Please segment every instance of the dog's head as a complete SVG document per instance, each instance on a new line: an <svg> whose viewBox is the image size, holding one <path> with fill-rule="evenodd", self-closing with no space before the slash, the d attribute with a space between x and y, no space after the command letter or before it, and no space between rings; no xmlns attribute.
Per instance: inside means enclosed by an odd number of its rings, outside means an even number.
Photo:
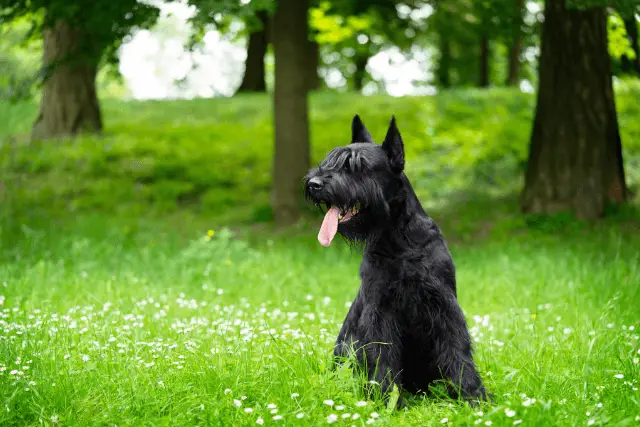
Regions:
<svg viewBox="0 0 640 427"><path fill-rule="evenodd" d="M305 197L321 209L326 208L327 211L318 236L320 243L325 246L329 246L337 231L350 241L361 241L366 239L370 232L382 222L389 220L390 210L388 204L402 186L402 178L404 167L404 153L403 142L393 116L383 143L377 145L357 114L352 120L352 133L350 145L334 148L320 164L309 172L305 178Z"/></svg>

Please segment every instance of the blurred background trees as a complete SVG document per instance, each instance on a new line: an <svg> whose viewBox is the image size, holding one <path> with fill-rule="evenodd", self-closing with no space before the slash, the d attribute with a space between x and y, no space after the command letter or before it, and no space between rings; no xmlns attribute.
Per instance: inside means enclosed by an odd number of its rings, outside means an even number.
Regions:
<svg viewBox="0 0 640 427"><path fill-rule="evenodd" d="M189 69L175 79L179 89L194 73L211 74L233 62L223 54L205 67L192 58L205 58L212 40L229 40L245 47L244 64L224 90L208 90L208 95L268 92L273 99L272 211L279 224L293 224L301 214L300 181L309 166L312 148L307 94L320 90L369 94L394 92L379 70L405 60L414 63L412 74L396 74L394 84L410 86L415 93L426 94L472 88L513 87L515 91L537 92L537 104L529 139L517 143L529 149L520 208L527 213L547 214L567 210L584 219L603 216L609 203L622 204L631 195L626 182L613 85L613 78L637 79L640 75L637 1L627 0L610 4L600 0L494 0L482 2L467 0L333 0L189 0L188 34L183 43L191 57ZM18 1L0 0L0 97L12 100L37 100L41 104L31 134L34 139L47 139L87 132L102 132L103 122L96 86L112 93L125 91L118 70L120 47L132 41L132 36L156 27L161 9L171 2L126 0L65 2L61 0Z"/></svg>

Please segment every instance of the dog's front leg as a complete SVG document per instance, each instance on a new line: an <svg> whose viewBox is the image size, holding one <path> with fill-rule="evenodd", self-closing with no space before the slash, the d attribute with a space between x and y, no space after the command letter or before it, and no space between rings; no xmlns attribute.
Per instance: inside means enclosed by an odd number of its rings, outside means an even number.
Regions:
<svg viewBox="0 0 640 427"><path fill-rule="evenodd" d="M365 309L358 324L365 330L363 351L366 356L366 364L369 380L377 382L381 386L381 390L387 401L387 395L394 383L401 387L402 383L402 358L401 339L396 318L390 314L377 311L373 309Z"/></svg>
<svg viewBox="0 0 640 427"><path fill-rule="evenodd" d="M334 358L339 364L339 359L348 357L350 351L355 347L362 345L359 341L362 339L358 335L358 322L362 312L362 300L359 292L355 299L351 305L344 321L335 343L334 352Z"/></svg>

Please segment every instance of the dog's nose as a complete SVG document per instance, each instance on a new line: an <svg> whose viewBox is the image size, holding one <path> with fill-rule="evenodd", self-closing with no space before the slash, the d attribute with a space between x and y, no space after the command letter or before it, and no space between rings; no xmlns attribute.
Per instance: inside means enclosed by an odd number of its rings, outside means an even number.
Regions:
<svg viewBox="0 0 640 427"><path fill-rule="evenodd" d="M323 188L323 184L320 178L316 177L313 177L308 181L307 185L310 191L315 192L320 190Z"/></svg>

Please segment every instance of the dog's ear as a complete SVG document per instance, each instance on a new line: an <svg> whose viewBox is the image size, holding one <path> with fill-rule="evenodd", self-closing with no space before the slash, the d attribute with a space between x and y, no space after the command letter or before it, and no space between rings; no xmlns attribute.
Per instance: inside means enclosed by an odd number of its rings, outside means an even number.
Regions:
<svg viewBox="0 0 640 427"><path fill-rule="evenodd" d="M365 142L374 143L373 139L371 135L361 120L357 113L352 120L352 136L351 143L361 142Z"/></svg>
<svg viewBox="0 0 640 427"><path fill-rule="evenodd" d="M405 163L403 141L395 121L395 116L392 116L388 130L382 145L383 150L387 153L392 171L396 173L403 172Z"/></svg>

